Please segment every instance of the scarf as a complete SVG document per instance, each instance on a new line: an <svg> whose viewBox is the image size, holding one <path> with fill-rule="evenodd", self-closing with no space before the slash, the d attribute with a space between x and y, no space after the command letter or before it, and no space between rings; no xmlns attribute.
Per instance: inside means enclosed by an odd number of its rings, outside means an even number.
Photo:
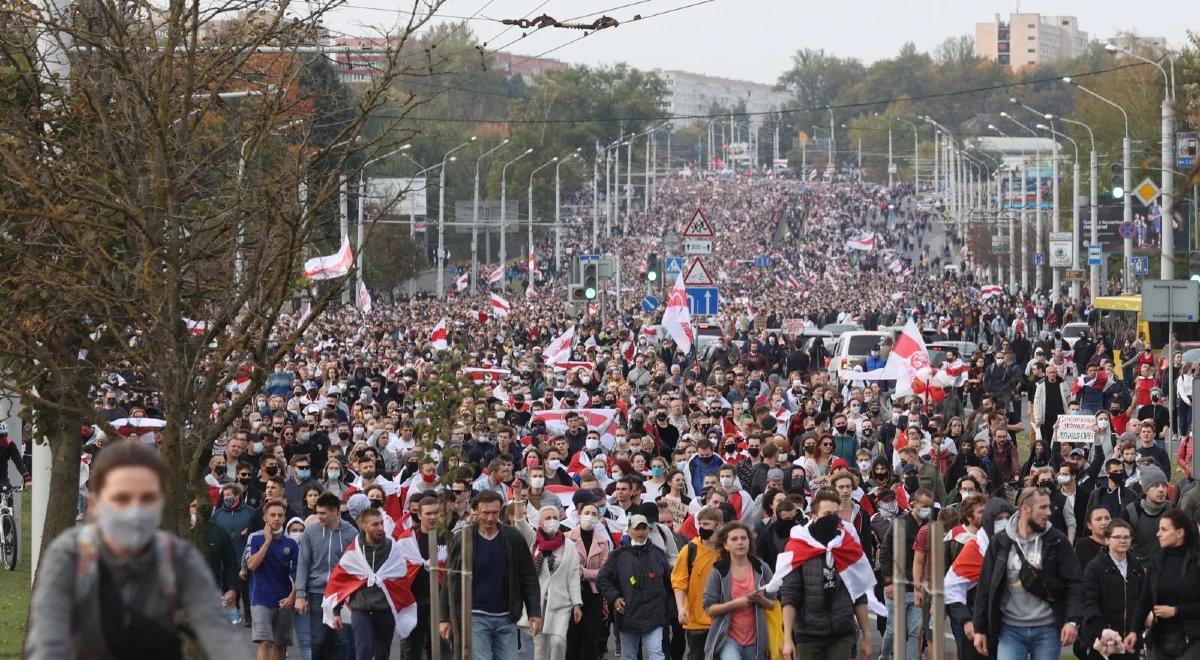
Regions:
<svg viewBox="0 0 1200 660"><path fill-rule="evenodd" d="M553 553L563 547L565 543L565 535L559 531L550 536L546 536L543 530L539 530L535 536L534 557L535 571L540 575L543 560L547 560L550 572L553 573L555 569L555 558Z"/></svg>

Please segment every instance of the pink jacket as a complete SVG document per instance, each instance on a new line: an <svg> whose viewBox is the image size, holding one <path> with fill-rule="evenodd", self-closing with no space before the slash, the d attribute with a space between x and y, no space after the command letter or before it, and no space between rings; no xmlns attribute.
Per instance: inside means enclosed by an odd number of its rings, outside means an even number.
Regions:
<svg viewBox="0 0 1200 660"><path fill-rule="evenodd" d="M580 559L580 566L581 574L591 588L594 594L599 592L596 586L596 579L600 570L605 564L612 549L612 539L603 526L598 523L594 530L590 550L586 550L581 537L581 530L577 526L568 533L567 538L573 542Z"/></svg>

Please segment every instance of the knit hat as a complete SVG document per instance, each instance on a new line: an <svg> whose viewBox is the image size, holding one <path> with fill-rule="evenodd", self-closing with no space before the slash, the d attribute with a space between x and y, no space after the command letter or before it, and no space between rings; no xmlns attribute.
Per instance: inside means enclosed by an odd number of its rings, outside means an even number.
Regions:
<svg viewBox="0 0 1200 660"><path fill-rule="evenodd" d="M1144 491L1158 485L1167 483L1167 479L1163 471L1158 466L1144 466L1139 469L1140 481Z"/></svg>
<svg viewBox="0 0 1200 660"><path fill-rule="evenodd" d="M768 481L773 480L777 480L782 481L784 478L784 473L782 469L776 468L772 468L768 470L767 477Z"/></svg>
<svg viewBox="0 0 1200 660"><path fill-rule="evenodd" d="M352 520L357 520L360 514L368 508L370 508L370 500L364 493L354 493L347 501L347 510Z"/></svg>

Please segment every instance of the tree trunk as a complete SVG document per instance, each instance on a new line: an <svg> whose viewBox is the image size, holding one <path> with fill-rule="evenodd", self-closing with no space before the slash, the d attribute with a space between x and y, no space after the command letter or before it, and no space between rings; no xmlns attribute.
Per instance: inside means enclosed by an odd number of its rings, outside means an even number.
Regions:
<svg viewBox="0 0 1200 660"><path fill-rule="evenodd" d="M51 541L76 523L80 469L81 444L80 437L81 420L78 416L53 409L35 407L36 432L49 442L52 455L51 488L43 530L41 549L43 553Z"/></svg>

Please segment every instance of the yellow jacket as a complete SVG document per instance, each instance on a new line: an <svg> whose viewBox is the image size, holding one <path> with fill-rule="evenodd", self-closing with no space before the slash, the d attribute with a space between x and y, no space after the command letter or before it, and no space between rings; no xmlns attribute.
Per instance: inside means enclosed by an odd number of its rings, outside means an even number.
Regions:
<svg viewBox="0 0 1200 660"><path fill-rule="evenodd" d="M671 582L673 590L685 592L685 602L688 622L682 627L686 630L706 630L711 627L711 620L705 611L702 601L705 588L713 566L720 555L719 550L711 548L697 538L691 541L680 551L672 571ZM689 571L688 559L692 552L696 554Z"/></svg>

